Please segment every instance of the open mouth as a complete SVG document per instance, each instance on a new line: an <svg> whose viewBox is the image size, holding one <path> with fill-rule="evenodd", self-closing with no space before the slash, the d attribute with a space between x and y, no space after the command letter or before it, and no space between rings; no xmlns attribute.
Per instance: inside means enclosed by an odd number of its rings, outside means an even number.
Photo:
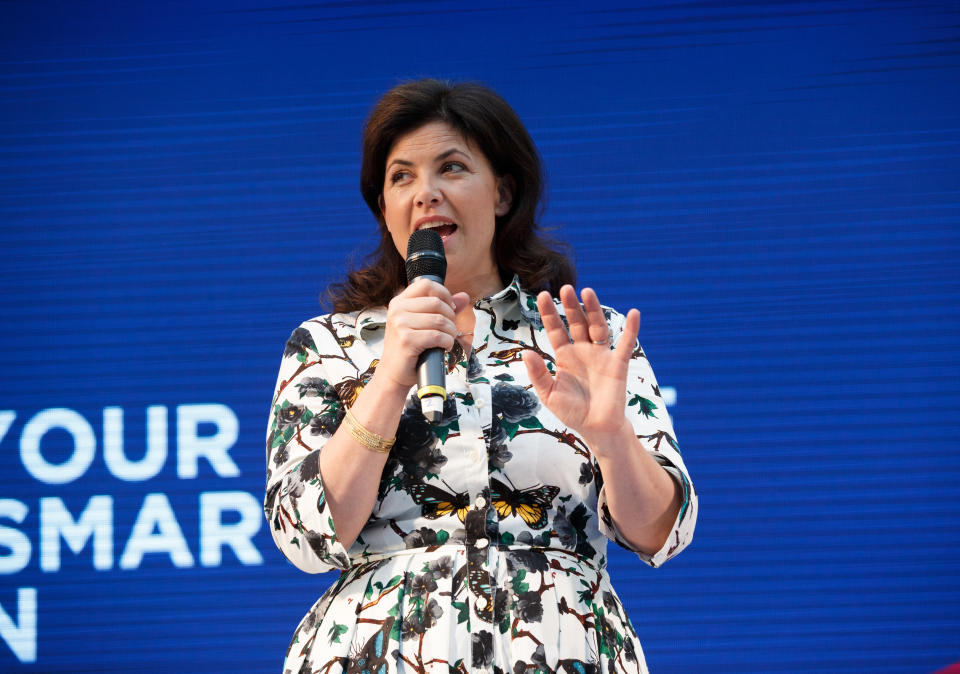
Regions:
<svg viewBox="0 0 960 674"><path fill-rule="evenodd" d="M445 222L429 222L418 228L419 230L430 229L436 232L440 235L442 239L446 239L456 231L458 227L455 223Z"/></svg>

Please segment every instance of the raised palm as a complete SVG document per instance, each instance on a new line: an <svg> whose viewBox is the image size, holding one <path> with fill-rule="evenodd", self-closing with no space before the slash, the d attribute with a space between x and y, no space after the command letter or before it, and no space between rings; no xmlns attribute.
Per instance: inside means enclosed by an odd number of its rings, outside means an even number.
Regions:
<svg viewBox="0 0 960 674"><path fill-rule="evenodd" d="M633 352L640 321L639 312L632 308L627 315L623 332L615 348L609 348L609 329L596 293L588 287L582 291L583 308L573 288L568 285L561 287L560 296L569 326L569 334L549 293L543 292L538 295L537 303L546 333L555 353L556 375L551 375L541 357L533 351L526 351L523 356L531 381L542 403L563 423L580 434L595 452L603 447L605 438L615 436L628 423L624 414L628 365Z"/></svg>

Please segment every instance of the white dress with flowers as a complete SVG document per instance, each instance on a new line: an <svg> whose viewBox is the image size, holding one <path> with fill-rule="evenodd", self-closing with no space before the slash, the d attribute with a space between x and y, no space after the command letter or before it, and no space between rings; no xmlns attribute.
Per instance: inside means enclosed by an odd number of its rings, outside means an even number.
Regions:
<svg viewBox="0 0 960 674"><path fill-rule="evenodd" d="M534 394L519 354L526 349L536 349L552 368L553 355L533 298L515 281L509 287L477 304L473 354L448 353L447 398L442 422L434 427L423 418L414 395L408 399L369 520L349 550L340 543L325 501L317 457L376 366L383 345L385 309L322 316L303 323L287 341L271 411L267 442L267 487L265 510L275 542L291 563L312 574L340 568L341 574L297 626L284 663L284 673L479 673L564 672L575 674L647 671L637 636L612 587L605 568L607 538L627 547L609 517L598 464L581 438L558 421ZM653 555L637 555L654 568L681 551L691 541L697 515L697 498L679 452L672 426L648 361L638 346L630 363L626 411L644 448L675 478L682 491L682 506L666 545ZM605 308L614 342L623 330L623 316Z"/></svg>

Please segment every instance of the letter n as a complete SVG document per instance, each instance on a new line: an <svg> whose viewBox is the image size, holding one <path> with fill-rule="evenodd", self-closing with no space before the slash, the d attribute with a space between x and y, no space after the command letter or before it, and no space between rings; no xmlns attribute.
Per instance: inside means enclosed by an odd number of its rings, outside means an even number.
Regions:
<svg viewBox="0 0 960 674"><path fill-rule="evenodd" d="M0 638L6 642L21 663L32 663L36 661L37 643L37 588L18 588L17 597L17 612L18 618L16 623L0 605Z"/></svg>

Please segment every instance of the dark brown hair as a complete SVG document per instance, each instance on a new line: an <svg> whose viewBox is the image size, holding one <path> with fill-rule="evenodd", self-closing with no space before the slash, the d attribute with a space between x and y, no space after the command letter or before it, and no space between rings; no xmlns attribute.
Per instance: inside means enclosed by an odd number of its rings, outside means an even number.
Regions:
<svg viewBox="0 0 960 674"><path fill-rule="evenodd" d="M498 177L509 176L513 187L511 207L505 215L496 218L493 251L502 281L507 282L517 273L524 288L530 291L550 290L555 296L563 284L575 282L575 270L569 258L557 249L562 246L541 234L535 220L541 207L543 180L540 158L532 139L513 109L495 92L477 83L451 83L431 78L402 83L386 92L374 107L365 125L361 174L361 190L363 197L379 224L381 238L366 267L350 272L345 282L332 284L326 292L334 311L347 312L385 304L406 285L404 261L388 231L380 207L388 155L396 141L402 136L434 121L443 121L480 149Z"/></svg>

